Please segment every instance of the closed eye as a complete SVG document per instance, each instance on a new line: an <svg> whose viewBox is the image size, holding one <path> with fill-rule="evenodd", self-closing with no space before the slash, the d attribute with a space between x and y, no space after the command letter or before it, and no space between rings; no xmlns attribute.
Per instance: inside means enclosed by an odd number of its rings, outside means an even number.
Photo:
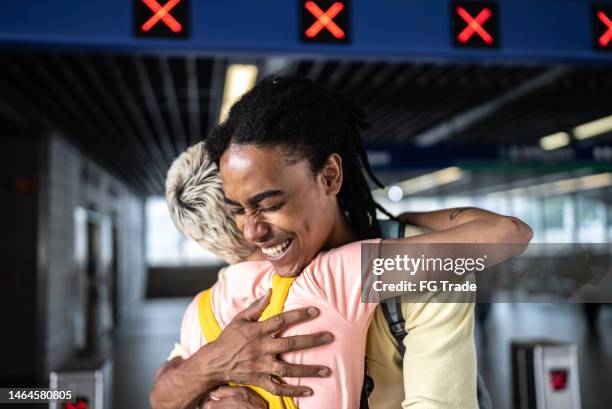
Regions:
<svg viewBox="0 0 612 409"><path fill-rule="evenodd" d="M282 203L272 206L261 208L261 211L266 212L273 212L279 210L284 204L285 203Z"/></svg>
<svg viewBox="0 0 612 409"><path fill-rule="evenodd" d="M231 215L239 215L244 214L245 211L244 208L238 207L229 207L228 209Z"/></svg>

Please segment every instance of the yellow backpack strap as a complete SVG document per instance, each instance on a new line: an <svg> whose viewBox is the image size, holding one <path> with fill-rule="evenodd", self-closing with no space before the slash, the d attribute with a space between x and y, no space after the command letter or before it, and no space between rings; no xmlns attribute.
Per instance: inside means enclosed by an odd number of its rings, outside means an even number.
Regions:
<svg viewBox="0 0 612 409"><path fill-rule="evenodd" d="M282 313L284 309L284 305L288 295L289 290L295 279L295 277L284 277L273 273L271 280L272 294L270 302L262 314L261 320L269 319L272 316ZM270 409L298 409L292 397L282 397L274 395L259 387L250 387L267 401Z"/></svg>
<svg viewBox="0 0 612 409"><path fill-rule="evenodd" d="M198 317L202 332L207 342L211 342L218 338L222 330L215 317L212 307L212 288L202 292L198 305ZM285 302L290 288L295 278L283 277L274 274L271 281L272 289L272 296L269 304L262 314L261 320L264 320L272 316L283 312ZM264 399L268 404L268 409L298 409L292 397L283 397L274 395L260 387L248 385L240 385L247 386ZM230 383L230 386L238 386L234 383Z"/></svg>
<svg viewBox="0 0 612 409"><path fill-rule="evenodd" d="M284 305L288 295L289 290L295 279L295 277L285 277L273 274L271 279L272 295L270 302L262 314L261 320L265 320L274 315L282 313L284 309Z"/></svg>
<svg viewBox="0 0 612 409"><path fill-rule="evenodd" d="M222 329L218 323L214 314L212 306L212 288L202 292L198 305L198 316L201 330L207 342L211 342L215 340L220 336Z"/></svg>

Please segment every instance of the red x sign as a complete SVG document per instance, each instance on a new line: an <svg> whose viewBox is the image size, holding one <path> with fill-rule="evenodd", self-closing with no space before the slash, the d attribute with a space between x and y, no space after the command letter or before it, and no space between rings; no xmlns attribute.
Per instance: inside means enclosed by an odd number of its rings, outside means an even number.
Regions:
<svg viewBox="0 0 612 409"><path fill-rule="evenodd" d="M498 23L498 8L496 2L488 1L484 2L466 1L456 1L451 3L452 29L453 42L456 47L467 48L495 48L499 46Z"/></svg>
<svg viewBox="0 0 612 409"><path fill-rule="evenodd" d="M177 33L182 30L182 26L169 12L182 0L169 0L163 7L155 0L142 0L154 13L154 15L142 25L142 31L147 32L157 24L160 20L168 26L173 32Z"/></svg>
<svg viewBox="0 0 612 409"><path fill-rule="evenodd" d="M333 20L344 8L343 4L339 2L335 2L325 13L317 4L312 1L306 1L304 7L318 20L305 31L305 35L310 38L314 37L325 27L335 38L340 39L345 38L345 33Z"/></svg>
<svg viewBox="0 0 612 409"><path fill-rule="evenodd" d="M488 44L493 44L493 39L489 33L483 28L484 23L493 15L490 9L486 7L482 9L478 15L474 18L462 7L458 6L456 10L457 13L467 24L464 30L459 34L457 38L461 43L465 43L476 33Z"/></svg>
<svg viewBox="0 0 612 409"><path fill-rule="evenodd" d="M337 44L341 43L345 44L350 42L350 23L349 19L350 5L350 0L303 0L298 3L300 8L301 21L300 28L300 36L302 41L306 43Z"/></svg>
<svg viewBox="0 0 612 409"><path fill-rule="evenodd" d="M607 47L612 40L612 21L603 11L599 10L596 15L601 22L607 27L607 31L606 31L600 36L598 40L599 44L603 47Z"/></svg>

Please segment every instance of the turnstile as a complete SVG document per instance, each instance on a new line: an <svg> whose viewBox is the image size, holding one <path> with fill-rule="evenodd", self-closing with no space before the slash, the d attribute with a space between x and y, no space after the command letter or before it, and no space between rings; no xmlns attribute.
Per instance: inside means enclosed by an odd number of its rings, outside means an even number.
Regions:
<svg viewBox="0 0 612 409"><path fill-rule="evenodd" d="M513 342L512 347L513 393L514 409L581 409L580 387L576 345L544 341L537 342Z"/></svg>
<svg viewBox="0 0 612 409"><path fill-rule="evenodd" d="M106 409L110 408L111 391L111 377L112 365L110 361L105 361L99 365L94 365L92 369L86 369L82 368L51 372L49 386L52 389L65 390L71 390L75 402L67 403L50 402L49 409Z"/></svg>

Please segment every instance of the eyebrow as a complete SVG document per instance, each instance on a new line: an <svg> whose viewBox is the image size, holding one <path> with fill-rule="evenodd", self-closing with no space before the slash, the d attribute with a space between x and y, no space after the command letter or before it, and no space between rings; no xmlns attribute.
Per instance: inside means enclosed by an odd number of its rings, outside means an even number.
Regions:
<svg viewBox="0 0 612 409"><path fill-rule="evenodd" d="M224 201L227 205L228 204L236 206L241 206L240 203L239 203L228 198L224 196Z"/></svg>
<svg viewBox="0 0 612 409"><path fill-rule="evenodd" d="M267 198L279 196L284 194L285 193L281 190L269 190L262 192L255 195L248 199L248 203L254 206L259 204L259 202L260 202Z"/></svg>
<svg viewBox="0 0 612 409"><path fill-rule="evenodd" d="M255 206L265 199L272 197L280 196L285 193L281 190L268 190L257 194L248 199L248 203L253 206ZM224 203L236 206L241 206L240 203L228 198L224 196Z"/></svg>

